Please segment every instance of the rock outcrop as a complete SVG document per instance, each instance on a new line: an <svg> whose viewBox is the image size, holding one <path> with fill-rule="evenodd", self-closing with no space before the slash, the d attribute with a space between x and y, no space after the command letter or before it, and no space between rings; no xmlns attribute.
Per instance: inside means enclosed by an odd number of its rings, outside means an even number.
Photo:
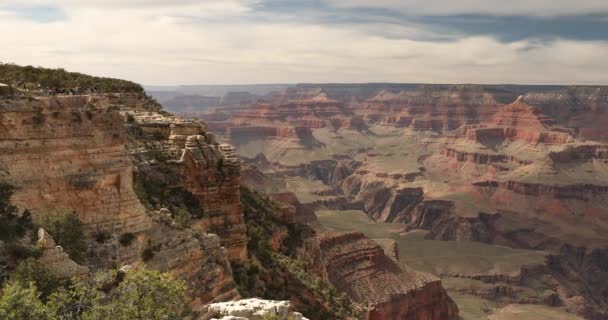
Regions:
<svg viewBox="0 0 608 320"><path fill-rule="evenodd" d="M319 234L319 243L323 272L329 281L339 290L345 292L354 300L367 306L368 310L367 319L400 319L441 320L458 319L458 308L444 290L439 279L433 276L408 269L402 266L394 259L387 256L379 245L358 232L350 233L330 233Z"/></svg>
<svg viewBox="0 0 608 320"><path fill-rule="evenodd" d="M267 314L275 315L278 320L307 320L302 314L291 311L290 303L287 301L276 301L253 298L230 302L216 303L208 305L204 308L203 314L198 320L212 320L216 319L223 320L260 320Z"/></svg>
<svg viewBox="0 0 608 320"><path fill-rule="evenodd" d="M0 100L0 167L7 172L8 178L18 189L13 198L15 205L31 210L35 220L46 214L51 208L69 208L74 210L89 231L107 231L115 233L144 231L150 228L150 221L132 189L132 176L133 166L125 149L127 138L123 117L113 109L109 96L64 96L60 97L42 97L31 100Z"/></svg>
<svg viewBox="0 0 608 320"><path fill-rule="evenodd" d="M60 279L67 280L76 277L83 277L89 275L89 269L86 267L78 264L72 260L70 258L68 254L64 252L62 248L56 244L54 240L44 229L40 228L38 231L38 240L37 245L41 250L41 255L39 259L40 263L44 265L50 272Z"/></svg>
<svg viewBox="0 0 608 320"><path fill-rule="evenodd" d="M224 144L218 144L212 134L205 132L206 126L196 123L191 124L173 124L170 139L180 147L179 141L185 140L181 157L176 164L183 178L184 187L198 198L201 208L208 217L197 222L195 227L200 227L203 231L218 234L222 241L222 245L227 248L230 259L241 260L247 258L245 228L243 213L243 208L240 202L240 162L231 146Z"/></svg>

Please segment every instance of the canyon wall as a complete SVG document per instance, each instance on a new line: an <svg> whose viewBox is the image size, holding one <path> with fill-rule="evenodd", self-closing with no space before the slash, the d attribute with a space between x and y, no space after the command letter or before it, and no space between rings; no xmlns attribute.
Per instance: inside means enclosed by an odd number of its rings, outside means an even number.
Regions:
<svg viewBox="0 0 608 320"><path fill-rule="evenodd" d="M137 131L132 123L127 131L125 119L120 113L155 114L155 118L163 118L153 110L159 110L157 104L138 94L106 94L100 95L20 98L0 100L0 165L5 178L17 187L12 200L21 210L29 209L35 221L42 221L46 216L73 210L84 224L89 249L86 254L86 265L91 271L133 264L145 264L149 267L170 273L189 284L193 307L197 309L209 302L236 299L240 296L234 283L228 258L241 259L246 256L242 212L239 199L239 163L230 147L212 144L216 163L211 164L214 176L222 176L227 185L218 189L214 179L201 174L201 163L187 162L174 164L182 169L184 178L201 179L190 183L196 192L196 185L209 187L201 192L201 207L210 212L209 227L202 230L185 230L176 226L166 209L154 211L144 207L134 189L133 174L139 168L143 156L147 167L156 161L147 156L145 146L134 153L134 139L128 132ZM177 154L181 152L189 156L192 149L172 145ZM47 250L51 265L62 255ZM134 240L123 244L118 239L128 234ZM231 222L242 232L231 232ZM149 136L140 146L150 144ZM163 131L164 126L150 134ZM222 237L206 232L218 232ZM222 167L216 164L222 160Z"/></svg>
<svg viewBox="0 0 608 320"><path fill-rule="evenodd" d="M13 199L15 204L32 212L35 220L61 209L73 209L89 231L108 231L116 233L144 231L150 228L150 221L132 189L132 165L125 148L127 137L120 114L111 109L108 96L66 96L62 97L49 97L32 100L0 100L0 140L1 146L0 165L7 174L8 178L18 189Z"/></svg>
<svg viewBox="0 0 608 320"><path fill-rule="evenodd" d="M339 290L346 293L354 300L366 306L368 310L366 318L371 320L396 319L443 320L458 319L458 308L442 287L439 279L430 275L407 269L392 258L386 255L381 246L366 237L361 233L330 233L323 233L318 236L323 272L329 281Z"/></svg>

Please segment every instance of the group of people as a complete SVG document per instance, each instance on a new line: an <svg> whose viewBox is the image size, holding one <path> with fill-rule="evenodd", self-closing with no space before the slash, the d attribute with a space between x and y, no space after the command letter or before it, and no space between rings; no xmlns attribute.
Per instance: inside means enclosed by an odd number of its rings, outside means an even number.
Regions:
<svg viewBox="0 0 608 320"><path fill-rule="evenodd" d="M75 95L94 94L101 93L101 90L95 87L96 88L91 88L83 89L78 87L74 88L59 88L54 87L50 88L46 88L43 90L45 94L52 95Z"/></svg>

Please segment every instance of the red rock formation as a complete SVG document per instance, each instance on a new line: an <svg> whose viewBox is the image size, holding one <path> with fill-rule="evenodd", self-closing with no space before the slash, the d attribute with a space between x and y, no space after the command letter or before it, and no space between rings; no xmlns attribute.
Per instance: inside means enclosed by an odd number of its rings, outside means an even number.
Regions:
<svg viewBox="0 0 608 320"><path fill-rule="evenodd" d="M464 135L468 138L483 143L489 141L507 141L524 140L533 143L558 144L565 144L574 141L571 133L564 129L557 128L553 128L554 120L542 114L535 108L525 103L522 96L517 101L500 109L485 126L471 126L464 128Z"/></svg>
<svg viewBox="0 0 608 320"><path fill-rule="evenodd" d="M313 209L310 205L300 203L295 194L288 192L283 193L276 193L271 195L272 199L278 202L289 204L295 208L295 222L302 223L309 223L318 220Z"/></svg>
<svg viewBox="0 0 608 320"><path fill-rule="evenodd" d="M20 208L29 209L37 220L59 208L73 209L85 226L87 233L103 233L111 235L104 244L95 243L91 248L96 254L85 262L94 269L145 263L148 267L167 272L188 282L193 299L192 306L196 308L207 302L239 298L227 258L218 236L189 230L177 230L159 219L171 219L164 213L158 216L146 211L133 190L133 165L130 157L138 153L131 148L132 139L128 139L124 118L114 108L147 114L157 105L136 95L115 95L54 97L40 97L25 100L0 100L0 164L13 184L19 188L12 199ZM210 184L206 190L207 199L218 202L205 204L206 209L226 209L227 218L219 222L239 219L229 215L239 208L238 170L234 172L235 157L229 148L214 146L216 160L224 159L226 166L222 171L216 165L208 174L218 176L221 171L236 185L236 192L226 185L216 189ZM181 139L182 135L191 133L188 126L174 126L175 145L187 144L187 139ZM201 178L201 171L189 166L192 162L183 164L184 172L192 171L192 179L200 183L208 180ZM135 239L128 245L120 244L118 238L125 233L135 234ZM56 249L53 254L43 253L52 265L61 261ZM153 250L153 257L142 262L142 251ZM236 243L229 240L240 234L236 233L224 241L228 247ZM230 193L212 197L217 189ZM237 256L243 255L233 246L229 249ZM166 123L160 125L162 130L149 132L163 132L167 127ZM207 135L208 142L213 139L212 135ZM127 144L132 154L127 153Z"/></svg>
<svg viewBox="0 0 608 320"><path fill-rule="evenodd" d="M127 140L122 118L119 113L109 109L109 97L73 96L63 97L40 98L33 100L0 100L0 165L8 174L10 179L18 188L12 201L20 207L29 209L36 219L47 213L50 208L69 208L75 211L88 230L105 230L111 232L137 232L150 228L150 221L132 188L132 164L124 147Z"/></svg>
<svg viewBox="0 0 608 320"><path fill-rule="evenodd" d="M417 130L428 130L441 132L445 130L453 130L463 125L484 121L490 117L493 111L499 104L490 93L486 92L481 88L470 86L421 86L417 90L394 93L385 90L380 92L375 96L367 100L354 111L362 116L369 122L395 125L399 127L410 126Z"/></svg>
<svg viewBox="0 0 608 320"><path fill-rule="evenodd" d="M188 130L176 130L181 126L174 126L171 136L173 141L179 141L186 136L183 152L179 164L185 188L198 198L203 211L208 214L209 218L197 223L203 231L218 234L222 241L222 245L227 248L229 259L234 260L242 260L247 258L245 228L243 210L240 200L240 162L230 145L220 145L215 142L213 136L205 132L205 127L195 123L185 127L192 128L195 132ZM193 133L197 135L189 135Z"/></svg>
<svg viewBox="0 0 608 320"><path fill-rule="evenodd" d="M488 154L460 151L450 148L446 148L440 153L448 158L452 158L458 161L462 162L466 161L471 162L478 164L492 164L500 162L509 163L514 163L520 165L528 165L533 163L531 161L518 159L514 156L507 155L503 154Z"/></svg>
<svg viewBox="0 0 608 320"><path fill-rule="evenodd" d="M367 319L398 319L443 320L458 319L458 308L442 288L440 280L430 275L417 272L403 267L397 262L386 255L378 244L367 238L361 233L325 233L318 236L324 275L339 290L345 292L354 300L367 306L368 312Z"/></svg>

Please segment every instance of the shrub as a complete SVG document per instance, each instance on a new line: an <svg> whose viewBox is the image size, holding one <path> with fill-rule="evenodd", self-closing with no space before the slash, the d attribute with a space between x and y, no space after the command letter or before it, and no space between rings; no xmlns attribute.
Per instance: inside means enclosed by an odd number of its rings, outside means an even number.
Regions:
<svg viewBox="0 0 608 320"><path fill-rule="evenodd" d="M98 287L90 284L86 284L78 280L74 280L72 284L68 287L61 287L49 297L46 307L50 320L73 320L94 319L94 310L101 304L102 294Z"/></svg>
<svg viewBox="0 0 608 320"><path fill-rule="evenodd" d="M126 119L127 123L133 123L135 122L135 118L132 114L128 113L127 112Z"/></svg>
<svg viewBox="0 0 608 320"><path fill-rule="evenodd" d="M71 211L58 211L60 212L46 214L41 224L44 229L53 236L58 245L60 245L69 255L75 262L83 262L85 257L86 248L87 250L82 224L75 212Z"/></svg>
<svg viewBox="0 0 608 320"><path fill-rule="evenodd" d="M42 299L44 300L54 291L61 286L61 281L55 276L42 264L37 260L33 258L28 258L18 264L11 276L11 281L20 283L25 286L30 283L34 283L39 291L40 289Z"/></svg>
<svg viewBox="0 0 608 320"><path fill-rule="evenodd" d="M141 85L128 81L109 78L96 77L74 72L68 72L63 69L53 69L29 66L20 66L12 64L6 64L0 63L0 82L11 84L15 84L25 82L28 87L36 89L38 84L45 88L53 87L64 88L73 88L78 87L82 89L95 89L104 92L130 92L145 93Z"/></svg>
<svg viewBox="0 0 608 320"><path fill-rule="evenodd" d="M43 254L40 248L36 246L32 246L24 245L18 242L9 242L7 247L8 255L12 258L17 261L26 259L31 257L34 258L38 258Z"/></svg>
<svg viewBox="0 0 608 320"><path fill-rule="evenodd" d="M105 231L98 231L93 234L93 238L96 242L100 243L104 243L111 238L111 234L109 232Z"/></svg>
<svg viewBox="0 0 608 320"><path fill-rule="evenodd" d="M132 233L125 233L121 235L119 239L119 243L123 246L129 246L133 241L136 238L134 234Z"/></svg>
<svg viewBox="0 0 608 320"><path fill-rule="evenodd" d="M280 320L280 316L275 312L268 312L264 314L261 319L264 320Z"/></svg>
<svg viewBox="0 0 608 320"><path fill-rule="evenodd" d="M158 252L160 249L160 245L153 245L151 241L148 241L147 247L142 251L141 257L144 262L146 262L150 260L155 256L155 252Z"/></svg>
<svg viewBox="0 0 608 320"><path fill-rule="evenodd" d="M26 210L22 216L18 216L16 207L11 204L10 199L16 189L13 186L5 182L0 182L0 240L5 241L11 241L23 236L27 230L32 228L33 226L30 213Z"/></svg>
<svg viewBox="0 0 608 320"><path fill-rule="evenodd" d="M46 312L44 304L39 299L40 293L33 283L9 282L2 287L2 296L0 296L0 319L7 320L41 320L46 319Z"/></svg>
<svg viewBox="0 0 608 320"><path fill-rule="evenodd" d="M189 298L186 296L187 287L185 282L172 278L169 274L148 270L135 270L127 272L124 279L112 294L111 302L107 305L94 309L99 318L93 317L95 319L132 320L130 319L147 320L182 319L186 312Z"/></svg>

